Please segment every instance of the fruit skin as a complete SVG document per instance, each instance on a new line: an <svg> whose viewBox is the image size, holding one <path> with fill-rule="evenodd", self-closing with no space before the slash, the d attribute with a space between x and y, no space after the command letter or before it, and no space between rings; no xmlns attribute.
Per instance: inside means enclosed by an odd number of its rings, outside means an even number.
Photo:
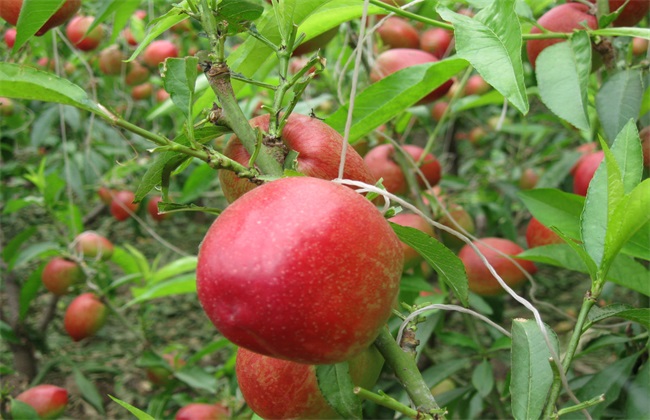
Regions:
<svg viewBox="0 0 650 420"><path fill-rule="evenodd" d="M101 24L97 26L91 31L87 33L88 30L94 21L94 18L90 16L76 16L68 24L66 28L66 34L68 38L77 49L84 51L90 51L95 49L100 43L104 35L104 28Z"/></svg>
<svg viewBox="0 0 650 420"><path fill-rule="evenodd" d="M156 102L161 103L165 101L170 98L170 94L166 91L163 89L161 88L157 90L155 94L156 100Z"/></svg>
<svg viewBox="0 0 650 420"><path fill-rule="evenodd" d="M370 81L376 82L393 73L411 66L439 61L437 57L424 51L418 49L396 48L385 51L378 56L370 72ZM424 104L432 102L444 96L452 85L452 80L448 80L419 101L417 104Z"/></svg>
<svg viewBox="0 0 650 420"><path fill-rule="evenodd" d="M432 237L435 237L433 226L428 223L422 216L412 213L400 213L389 219L389 221L402 226L412 227L421 231ZM404 269L413 267L420 263L423 259L421 255L414 249L406 244L402 243L402 247L404 252Z"/></svg>
<svg viewBox="0 0 650 420"><path fill-rule="evenodd" d="M119 191L114 194L113 199L110 206L110 211L114 218L119 221L124 221L131 217L131 213L136 212L139 206L138 204L134 203L135 198L135 194L131 191L123 190L124 191Z"/></svg>
<svg viewBox="0 0 650 420"><path fill-rule="evenodd" d="M113 245L109 240L93 231L85 231L77 236L74 241L76 250L88 258L95 258L101 255L101 260L104 261L109 260L112 256L114 249Z"/></svg>
<svg viewBox="0 0 650 420"><path fill-rule="evenodd" d="M84 277L84 274L82 270L76 262L60 257L55 257L47 263L43 270L41 278L46 289L58 296L64 295L68 293L70 286L81 281Z"/></svg>
<svg viewBox="0 0 650 420"><path fill-rule="evenodd" d="M376 31L383 43L385 45L389 48L410 48L415 49L419 48L420 42L420 37L418 31L405 19L393 16L386 19L382 25Z"/></svg>
<svg viewBox="0 0 650 420"><path fill-rule="evenodd" d="M539 179L539 176L535 170L531 168L526 168L522 173L519 179L518 184L521 189L526 190L535 188Z"/></svg>
<svg viewBox="0 0 650 420"><path fill-rule="evenodd" d="M134 100L145 100L150 99L153 94L153 85L149 82L145 82L145 83L132 87L131 95Z"/></svg>
<svg viewBox="0 0 650 420"><path fill-rule="evenodd" d="M547 245L564 243L564 241L552 230L544 225L536 218L532 217L530 220L526 230L526 239L528 248L532 248Z"/></svg>
<svg viewBox="0 0 650 420"><path fill-rule="evenodd" d="M53 27L60 26L75 14L81 6L81 0L67 0L44 24L36 33L37 36L41 36ZM16 26L19 16L20 10L24 0L2 0L0 3L0 17L4 19L13 26Z"/></svg>
<svg viewBox="0 0 650 420"><path fill-rule="evenodd" d="M192 403L185 406L178 411L175 417L175 420L227 420L231 418L229 410L225 407L218 404Z"/></svg>
<svg viewBox="0 0 650 420"><path fill-rule="evenodd" d="M310 177L291 177L269 182L247 193L225 209L209 229L199 250L197 269L197 290L199 299L206 313L221 334L237 345L265 355L308 364L329 364L351 359L370 345L390 316L397 296L403 261L401 243L379 211L371 202L351 189L332 182Z"/></svg>
<svg viewBox="0 0 650 420"><path fill-rule="evenodd" d="M149 70L137 61L133 61L129 63L128 71L125 77L125 81L127 85L132 86L144 83L148 81L151 74Z"/></svg>
<svg viewBox="0 0 650 420"><path fill-rule="evenodd" d="M54 385L46 384L41 384L26 390L17 396L16 399L33 407L41 419L48 419L57 418L62 414L66 407L68 402L68 393L66 389Z"/></svg>
<svg viewBox="0 0 650 420"><path fill-rule="evenodd" d="M117 75L121 74L122 68L126 64L122 61L126 59L125 55L120 51L118 45L113 45L102 50L99 54L99 67L103 74L108 75Z"/></svg>
<svg viewBox="0 0 650 420"><path fill-rule="evenodd" d="M148 201L147 208L148 212L152 218L156 221L161 221L168 218L172 215L169 213L158 213L158 203L162 201L162 197L157 196L152 198Z"/></svg>
<svg viewBox="0 0 650 420"><path fill-rule="evenodd" d="M644 166L650 168L650 126L646 126L648 127L643 128L639 133L640 138L642 147L643 159Z"/></svg>
<svg viewBox="0 0 650 420"><path fill-rule="evenodd" d="M521 284L526 280L525 276L515 264L489 247L493 248L507 255L514 256L524 251L520 246L511 241L506 239L490 237L491 238L483 238L473 242L485 257L495 270L511 288ZM469 245L465 245L459 252L458 256L462 261L467 272L470 290L482 296L500 295L504 290L492 275L477 254ZM536 268L531 261L518 260L518 264L530 274L535 274Z"/></svg>
<svg viewBox="0 0 650 420"><path fill-rule="evenodd" d="M171 58L178 57L178 47L170 41L166 40L158 40L154 41L145 48L143 56L143 62L148 66L152 68L157 68L160 63L164 62L166 58Z"/></svg>
<svg viewBox="0 0 650 420"><path fill-rule="evenodd" d="M408 190L408 186L402 169L397 163L394 158L395 151L394 146L387 144L377 146L372 149L364 156L364 160L371 173L376 179L383 178L383 184L387 191L396 194L406 194ZM437 185L441 177L441 169L440 164L433 154L428 154L423 164L420 169L431 186ZM424 151L421 147L413 145L404 145L403 149L410 155L413 160L417 162ZM417 176L420 186L424 186L424 182Z"/></svg>
<svg viewBox="0 0 650 420"><path fill-rule="evenodd" d="M15 41L17 33L16 29L14 28L10 28L6 30L6 31L3 38L8 48L13 48Z"/></svg>
<svg viewBox="0 0 650 420"><path fill-rule="evenodd" d="M598 147L599 147L597 142L588 142L590 143L585 143L575 148L575 151L581 153L580 157L573 166L570 170L570 174L574 176L575 172L587 155L598 151Z"/></svg>
<svg viewBox="0 0 650 420"><path fill-rule="evenodd" d="M646 54L648 50L649 42L647 39L636 37L635 36L632 40L632 51L634 55L641 56Z"/></svg>
<svg viewBox="0 0 650 420"><path fill-rule="evenodd" d="M490 90L490 85L478 74L473 74L468 80L465 86L464 95L480 95Z"/></svg>
<svg viewBox="0 0 650 420"><path fill-rule="evenodd" d="M298 158L297 170L308 176L329 180L337 178L343 142L341 135L325 123L315 118L293 113L289 117L282 133L282 140L287 147L299 153ZM228 201L232 202L247 192L255 188L255 184L246 179L238 178L234 172L225 170L219 170L218 175L224 195ZM374 184L376 180L366 166L362 158L352 147L347 145L346 162L343 177L367 183ZM223 154L247 166L250 156L237 137L232 135L224 150ZM252 127L258 127L264 131L268 131L269 123L269 115L265 114L254 118L249 121Z"/></svg>
<svg viewBox="0 0 650 420"><path fill-rule="evenodd" d="M315 418L330 419L339 417L322 395L318 386L315 366L278 359L258 354L239 347L236 358L236 370L237 380L243 396L249 407L259 416L266 419L311 419ZM368 389L372 388L378 379L383 363L383 358L374 347L370 347L359 355L349 361L350 374L355 385Z"/></svg>
<svg viewBox="0 0 650 420"><path fill-rule="evenodd" d="M419 48L422 50L432 54L438 58L444 57L453 39L453 32L447 30L442 28L434 28L424 31L420 37L420 44Z"/></svg>
<svg viewBox="0 0 650 420"><path fill-rule="evenodd" d="M108 309L99 299L94 293L84 293L75 298L70 304L67 309L64 318L64 325L65 329L71 338L75 341L79 341L85 338L93 335L105 324L108 313Z"/></svg>
<svg viewBox="0 0 650 420"><path fill-rule="evenodd" d="M612 23L613 26L633 26L640 22L650 9L650 0L630 0L618 17ZM626 0L609 0L609 12L613 13L625 4ZM593 3L596 3L596 0L589 0Z"/></svg>
<svg viewBox="0 0 650 420"><path fill-rule="evenodd" d="M14 111L14 104L12 100L8 98L4 97L0 97L0 115L6 116L10 116L13 115Z"/></svg>
<svg viewBox="0 0 650 420"><path fill-rule="evenodd" d="M589 185L597 169L604 157L604 151L599 151L587 155L581 160L573 175L573 192L579 195L586 196Z"/></svg>
<svg viewBox="0 0 650 420"><path fill-rule="evenodd" d="M438 122L441 120L444 113L447 109L449 107L449 103L445 101L437 101L433 106L431 110L431 115L434 121Z"/></svg>
<svg viewBox="0 0 650 420"><path fill-rule="evenodd" d="M550 31L570 33L577 29L584 29L580 22L586 21L588 28L595 29L599 26L596 17L588 13L589 6L577 3L565 3L552 8L538 19L538 24ZM529 60L533 68L535 68L535 63L538 55L546 48L560 42L565 42L561 39L543 39L541 40L531 40L527 41L526 48ZM541 33L540 29L533 27L530 33L533 34Z"/></svg>
<svg viewBox="0 0 650 420"><path fill-rule="evenodd" d="M99 188L97 192L100 199L104 204L109 205L110 205L113 199L114 191L106 187L103 186Z"/></svg>

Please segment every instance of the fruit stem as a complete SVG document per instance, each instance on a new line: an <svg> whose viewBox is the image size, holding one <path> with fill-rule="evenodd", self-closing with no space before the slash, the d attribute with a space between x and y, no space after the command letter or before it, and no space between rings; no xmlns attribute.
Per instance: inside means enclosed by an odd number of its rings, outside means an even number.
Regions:
<svg viewBox="0 0 650 420"><path fill-rule="evenodd" d="M419 412L423 413L430 414L436 419L443 419L446 411L440 409L431 393L420 372L413 357L402 350L387 328L382 328L379 335L375 340L374 344L383 356L386 361L402 384Z"/></svg>
<svg viewBox="0 0 650 420"><path fill-rule="evenodd" d="M355 387L353 392L361 398L374 402L374 403L388 408L412 418L416 419L418 416L418 412L412 408L408 407L386 394L380 391L380 394L377 394L360 387Z"/></svg>
<svg viewBox="0 0 650 420"><path fill-rule="evenodd" d="M583 327L587 319L587 315L596 302L597 297L588 292L585 297L575 326L564 358L562 361L562 366L565 374L567 373L576 351L583 332ZM559 375L555 379L552 386L544 415L544 418L548 419L557 417L555 410L555 404L559 395L562 384Z"/></svg>

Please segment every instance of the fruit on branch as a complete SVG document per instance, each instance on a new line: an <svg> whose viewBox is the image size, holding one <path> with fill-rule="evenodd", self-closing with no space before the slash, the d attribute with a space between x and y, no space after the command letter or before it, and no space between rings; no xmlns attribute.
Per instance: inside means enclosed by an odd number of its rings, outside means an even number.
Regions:
<svg viewBox="0 0 650 420"><path fill-rule="evenodd" d="M282 133L282 141L287 148L298 152L297 165L296 169L307 176L330 180L337 178L343 143L343 138L337 131L318 119L294 113L290 115ZM224 195L228 201L232 202L257 186L247 179L239 178L234 172L226 170L219 170L219 178ZM350 145L346 145L346 161L343 178L374 184L376 180L372 175L361 157ZM250 159L250 155L236 136L232 136L225 147L224 154L238 162L247 166ZM267 131L269 126L269 115L265 114L254 118L249 121L252 127L258 127L263 131Z"/></svg>
<svg viewBox="0 0 650 420"><path fill-rule="evenodd" d="M11 99L4 97L0 97L0 115L5 116L9 116L13 115L15 106L14 107L14 103Z"/></svg>
<svg viewBox="0 0 650 420"><path fill-rule="evenodd" d="M58 296L65 295L73 284L80 282L84 277L83 269L75 262L61 257L55 257L49 261L43 269L41 277L43 284L47 290Z"/></svg>
<svg viewBox="0 0 650 420"><path fill-rule="evenodd" d="M539 220L534 217L532 217L529 222L526 231L526 239L528 248L533 248L546 245L559 244L565 243L554 231L542 224Z"/></svg>
<svg viewBox="0 0 650 420"><path fill-rule="evenodd" d="M289 419L338 418L340 417L326 401L318 386L315 366L278 359L252 352L244 348L238 348L236 360L236 372L237 380L243 396L249 407L259 416L266 419ZM353 384L368 389L373 387L379 376L383 363L383 358L373 346L349 361L349 369Z"/></svg>
<svg viewBox="0 0 650 420"><path fill-rule="evenodd" d="M535 188L539 179L539 176L535 170L531 168L525 168L522 172L518 181L518 186L519 184L520 189L526 190Z"/></svg>
<svg viewBox="0 0 650 420"><path fill-rule="evenodd" d="M183 407L176 413L175 420L227 420L231 419L230 410L222 405L218 404L192 403Z"/></svg>
<svg viewBox="0 0 650 420"><path fill-rule="evenodd" d="M578 167L587 155L597 152L599 147L597 142L588 142L590 143L585 143L575 148L575 151L580 153L581 155L579 158L570 170L570 174L573 175Z"/></svg>
<svg viewBox="0 0 650 420"><path fill-rule="evenodd" d="M428 223L426 219L417 214L411 213L400 213L389 219L389 221L402 226L405 226L417 229L425 233L430 236L435 238L434 230L432 225ZM420 263L423 259L421 255L414 249L402 242L402 246L404 253L404 269L413 267Z"/></svg>
<svg viewBox="0 0 650 420"><path fill-rule="evenodd" d="M28 389L17 396L15 399L31 406L42 419L50 419L57 418L62 414L66 407L68 402L68 393L66 389L54 385L46 384L41 384Z"/></svg>
<svg viewBox="0 0 650 420"><path fill-rule="evenodd" d="M156 102L160 103L164 102L168 99L170 98L170 94L165 90L163 88L159 88L161 89L156 90L155 96L156 98Z"/></svg>
<svg viewBox="0 0 650 420"><path fill-rule="evenodd" d="M376 179L383 178L383 184L387 191L396 194L406 194L408 191L408 185L404 173L402 169L395 159L395 147L386 143L375 147L368 152L363 158L367 166L372 174ZM420 169L431 186L435 185L440 181L441 175L441 167L439 162L433 154L429 153L426 156ZM421 147L413 145L404 145L403 148L413 161L417 162L424 151ZM420 177L416 175L419 185L424 187L425 183Z"/></svg>
<svg viewBox="0 0 650 420"><path fill-rule="evenodd" d="M575 30L585 29L584 24L591 29L597 29L598 25L597 18L593 15L589 13L589 6L579 3L567 3L556 6L552 8L538 19L538 24L544 28L552 32L571 33ZM537 58L541 51L550 46L567 40L556 38L545 39L528 40L526 47L529 60L534 69ZM538 27L532 27L530 34L538 34L542 32Z"/></svg>
<svg viewBox="0 0 650 420"><path fill-rule="evenodd" d="M438 122L441 120L444 113L447 109L449 107L449 103L445 101L437 101L432 107L431 111L431 115L434 121Z"/></svg>
<svg viewBox="0 0 650 420"><path fill-rule="evenodd" d="M99 186L97 193L100 199L104 204L109 205L111 204L115 191L103 186L101 186L100 188Z"/></svg>
<svg viewBox="0 0 650 420"><path fill-rule="evenodd" d="M465 86L464 93L466 95L481 95L489 91L491 87L483 78L480 74L475 74L470 76Z"/></svg>
<svg viewBox="0 0 650 420"><path fill-rule="evenodd" d="M119 46L113 45L104 49L100 52L98 57L99 67L103 74L108 75L118 75L122 73L123 66L126 64L122 61L126 59L125 54L120 51Z"/></svg>
<svg viewBox="0 0 650 420"><path fill-rule="evenodd" d="M147 207L148 212L152 218L156 221L161 221L168 218L172 215L169 213L159 213L158 208L158 203L162 201L162 196L156 196L151 198L148 202Z"/></svg>
<svg viewBox="0 0 650 420"><path fill-rule="evenodd" d="M292 56L297 56L307 54L313 52L326 46L338 33L339 29L338 27L334 27L302 43L293 50Z"/></svg>
<svg viewBox="0 0 650 420"><path fill-rule="evenodd" d="M491 237L477 240L472 242L485 257L508 286L515 287L525 282L526 276L513 261L498 252L513 257L524 251L521 247L512 241L500 238ZM475 251L467 244L460 250L458 255L465 267L468 277L470 290L480 295L487 296L501 294L504 290ZM526 271L532 275L537 271L536 267L532 262L524 260L517 260L518 264Z"/></svg>
<svg viewBox="0 0 650 420"><path fill-rule="evenodd" d="M69 305L64 316L64 325L65 329L71 338L75 341L79 341L85 338L93 335L105 324L108 313L108 309L94 293L84 293L75 298Z"/></svg>
<svg viewBox="0 0 650 420"><path fill-rule="evenodd" d="M166 353L161 357L169 364L169 368L161 366L146 367L146 375L150 382L157 385L166 385L170 383L173 378L173 371L177 370L185 366L186 362L174 353Z"/></svg>
<svg viewBox="0 0 650 420"><path fill-rule="evenodd" d="M637 37L633 37L635 38L632 38L632 51L634 55L638 56L642 56L647 54L650 41L646 39Z"/></svg>
<svg viewBox="0 0 650 420"><path fill-rule="evenodd" d="M453 39L453 32L442 28L432 28L423 32L420 38L420 49L434 55L435 56L440 59L444 57L449 49Z"/></svg>
<svg viewBox="0 0 650 420"><path fill-rule="evenodd" d="M95 20L92 16L77 16L70 21L66 27L66 35L73 45L78 49L84 51L90 51L95 49L101 42L104 35L104 27L101 23L89 32L88 30Z"/></svg>
<svg viewBox="0 0 650 420"><path fill-rule="evenodd" d="M175 44L167 40L155 40L145 48L143 55L143 62L148 66L152 68L158 68L158 65L163 62L168 58L173 58L178 57L179 50Z"/></svg>
<svg viewBox="0 0 650 420"><path fill-rule="evenodd" d="M385 46L389 48L406 48L417 49L420 44L420 37L418 32L413 26L413 25L403 18L393 16L387 18L376 31Z"/></svg>
<svg viewBox="0 0 650 420"><path fill-rule="evenodd" d="M586 196L589 185L598 167L604 158L604 152L602 151L592 153L588 154L580 161L573 174L573 192L579 195Z"/></svg>
<svg viewBox="0 0 650 420"><path fill-rule="evenodd" d="M113 199L110 206L110 211L114 218L119 221L124 221L131 217L132 213L136 212L139 206L137 203L134 203L135 195L132 191L124 190L123 191L119 191L114 194Z"/></svg>
<svg viewBox="0 0 650 420"><path fill-rule="evenodd" d="M131 86L138 85L144 83L148 81L151 75L149 70L137 61L131 61L128 66L128 71L125 77L125 81L127 85Z"/></svg>
<svg viewBox="0 0 650 420"><path fill-rule="evenodd" d="M199 251L197 269L197 293L204 310L221 334L237 345L265 355L308 364L330 364L347 360L359 354L371 344L390 316L397 296L403 261L401 243L378 209L362 195L342 185L311 177L291 177L269 182L245 194L223 211L207 232Z"/></svg>
<svg viewBox="0 0 650 420"><path fill-rule="evenodd" d="M640 138L642 147L643 161L645 167L650 167L650 126L646 126L648 127L643 128L639 133Z"/></svg>
<svg viewBox="0 0 650 420"><path fill-rule="evenodd" d="M15 41L17 33L16 29L14 28L10 28L5 31L5 33L3 37L4 41L8 48L13 48Z"/></svg>
<svg viewBox="0 0 650 420"><path fill-rule="evenodd" d="M385 51L378 56L370 72L370 81L376 82L399 70L419 64L431 63L439 61L437 57L424 51L418 49L396 48ZM452 84L452 80L447 81L420 100L417 104L423 104L432 102L444 96L450 88Z"/></svg>
<svg viewBox="0 0 650 420"><path fill-rule="evenodd" d="M43 25L36 33L37 37L44 34L52 28L63 24L77 12L81 5L81 0L66 0L61 6ZM2 0L0 3L0 17L2 18L15 27L17 24L21 8L23 4L23 0Z"/></svg>
<svg viewBox="0 0 650 420"><path fill-rule="evenodd" d="M149 81L144 83L133 87L131 91L131 97L135 100L147 100L151 98L153 94L153 85Z"/></svg>
<svg viewBox="0 0 650 420"><path fill-rule="evenodd" d="M613 26L634 26L645 17L650 9L650 0L630 0L618 16L612 23ZM625 4L627 0L609 0L609 13L614 13ZM592 3L596 3L596 0L588 0Z"/></svg>
<svg viewBox="0 0 650 420"><path fill-rule="evenodd" d="M460 229L461 228L465 230L468 234L475 234L475 224L473 219L469 212L459 204L452 204L448 206L449 216L443 213L437 221L444 226L451 228L464 234ZM458 248L466 244L465 242L452 234L441 229L439 233L444 244L451 248Z"/></svg>
<svg viewBox="0 0 650 420"><path fill-rule="evenodd" d="M488 133L487 132L484 128L480 126L476 126L471 129L468 135L468 139L472 144L476 144L480 143L483 139L485 139Z"/></svg>
<svg viewBox="0 0 650 420"><path fill-rule="evenodd" d="M103 261L109 260L112 256L114 249L112 242L93 231L85 231L77 236L74 241L76 251L81 253L84 257L91 258L99 258Z"/></svg>

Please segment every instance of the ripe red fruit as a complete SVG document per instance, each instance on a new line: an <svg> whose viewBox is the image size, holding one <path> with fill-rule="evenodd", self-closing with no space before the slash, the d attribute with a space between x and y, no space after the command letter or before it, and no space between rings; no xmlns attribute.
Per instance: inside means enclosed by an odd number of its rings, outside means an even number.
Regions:
<svg viewBox="0 0 650 420"><path fill-rule="evenodd" d="M79 9L81 5L81 0L67 0L45 23L36 33L37 36L41 36L54 27L61 25L76 13ZM13 26L16 26L21 8L24 0L2 0L0 3L0 17L4 19Z"/></svg>
<svg viewBox="0 0 650 420"><path fill-rule="evenodd" d="M75 298L70 304L66 310L64 318L64 325L65 329L71 338L75 341L79 341L85 338L93 335L105 324L108 313L106 305L101 302L97 296L92 293L85 293Z"/></svg>
<svg viewBox="0 0 650 420"><path fill-rule="evenodd" d="M129 65L128 71L125 77L125 81L127 85L132 86L144 83L148 81L150 77L150 71L145 67L136 61L131 61Z"/></svg>
<svg viewBox="0 0 650 420"><path fill-rule="evenodd" d="M420 43L420 39L418 31L406 20L402 18L393 16L386 19L382 25L376 31L383 43L385 45L389 48L410 48L415 49L419 47Z"/></svg>
<svg viewBox="0 0 650 420"><path fill-rule="evenodd" d="M75 249L86 257L89 258L95 258L100 257L102 261L109 260L112 256L114 250L113 245L109 240L93 231L87 231L78 235L75 239Z"/></svg>
<svg viewBox="0 0 650 420"><path fill-rule="evenodd" d="M359 354L371 344L389 317L398 292L403 260L400 241L376 207L362 195L349 188L325 180L308 177L290 177L270 182L245 194L224 210L207 232L199 251L197 270L197 293L203 308L220 333L237 345L262 354L307 364L329 364L347 360Z"/></svg>
<svg viewBox="0 0 650 420"><path fill-rule="evenodd" d="M408 190L408 186L402 169L397 163L394 158L395 150L393 146L388 144L384 144L375 147L368 152L363 159L373 176L378 179L383 177L383 184L387 191L396 194L406 194ZM433 154L428 154L420 168L428 182L432 186L436 185L439 181L441 177L441 169L440 164ZM403 148L411 157L416 163L424 151L421 147L413 145L404 145ZM418 177L420 186L425 186L424 182Z"/></svg>
<svg viewBox="0 0 650 420"><path fill-rule="evenodd" d="M580 157L573 166L570 170L570 174L573 175L578 167L585 158L588 155L592 153L597 152L599 147L597 142L590 142L581 145L575 148L575 151L581 153Z"/></svg>
<svg viewBox="0 0 650 420"><path fill-rule="evenodd" d="M159 103L161 103L165 101L170 98L170 94L165 90L161 88L157 90L155 95L156 97L156 101Z"/></svg>
<svg viewBox="0 0 650 420"><path fill-rule="evenodd" d="M243 396L249 407L259 416L266 419L293 419L336 418L340 417L326 401L318 386L315 366L278 359L258 354L240 347L237 352L236 365L237 380ZM368 389L373 387L379 376L384 359L375 348L371 347L349 361L350 374L355 385Z"/></svg>
<svg viewBox="0 0 650 420"><path fill-rule="evenodd" d="M644 128L639 132L642 148L644 167L650 167L650 126L648 126Z"/></svg>
<svg viewBox="0 0 650 420"><path fill-rule="evenodd" d="M99 188L97 192L100 199L104 204L109 205L111 204L113 197L113 196L115 192L112 190L106 187L103 186Z"/></svg>
<svg viewBox="0 0 650 420"><path fill-rule="evenodd" d="M217 404L193 403L185 406L178 411L175 417L175 420L227 420L231 418L229 410L224 406Z"/></svg>
<svg viewBox="0 0 650 420"><path fill-rule="evenodd" d="M449 103L445 101L437 101L433 106L431 111L431 115L434 120L434 121L438 122L441 120L444 113L447 109L449 105Z"/></svg>
<svg viewBox="0 0 650 420"><path fill-rule="evenodd" d="M66 407L68 402L68 393L66 389L53 385L45 384L41 384L26 390L17 396L16 399L31 406L41 418L46 419L58 418L62 414Z"/></svg>
<svg viewBox="0 0 650 420"><path fill-rule="evenodd" d="M596 17L589 13L589 6L577 3L566 3L554 7L547 12L538 19L538 24L550 31L570 33L577 29L584 29L583 24L585 22L590 29L595 29L599 26ZM566 40L560 39L541 39L537 40L528 40L526 46L528 57L531 64L534 68L537 57L545 48ZM533 27L530 33L534 34L542 32L536 27Z"/></svg>
<svg viewBox="0 0 650 420"><path fill-rule="evenodd" d="M4 97L0 97L0 115L7 116L13 115L14 111L14 104L12 100L8 98Z"/></svg>
<svg viewBox="0 0 650 420"><path fill-rule="evenodd" d="M15 41L17 33L17 32L15 28L10 28L6 30L6 31L3 38L8 48L13 48Z"/></svg>
<svg viewBox="0 0 650 420"><path fill-rule="evenodd" d="M313 52L326 46L338 33L339 29L337 26L331 29L304 42L294 49L292 56L297 56L307 54Z"/></svg>
<svg viewBox="0 0 650 420"><path fill-rule="evenodd" d="M130 28L127 28L122 31L122 35L129 45L133 46L137 46L138 42L135 38Z"/></svg>
<svg viewBox="0 0 650 420"><path fill-rule="evenodd" d="M615 26L634 26L644 18L650 9L650 1L646 0L630 0L620 14L612 24ZM613 13L626 3L627 0L609 0L609 12ZM596 3L596 0L590 0L592 3Z"/></svg>
<svg viewBox="0 0 650 420"><path fill-rule="evenodd" d="M471 129L468 135L468 139L472 144L476 144L482 141L487 135L488 134L484 128L480 126L478 126Z"/></svg>
<svg viewBox="0 0 650 420"><path fill-rule="evenodd" d="M103 74L108 75L117 75L121 74L124 65L126 64L122 61L126 59L126 56L122 53L117 45L113 45L102 50L99 54L99 67Z"/></svg>
<svg viewBox="0 0 650 420"><path fill-rule="evenodd" d="M339 133L323 122L317 119L295 113L290 115L282 133L282 139L286 146L299 153L297 170L308 176L329 180L337 178L343 143L343 139ZM257 185L245 179L239 179L233 171L219 170L219 177L222 189L227 200L232 202L245 193ZM364 163L362 157L351 147L347 144L346 163L343 177L372 184L376 181ZM228 142L224 151L225 155L245 165L249 162L250 156L236 136L232 136ZM269 115L265 114L249 120L251 126L258 127L264 131L268 130L269 124Z"/></svg>
<svg viewBox="0 0 650 420"><path fill-rule="evenodd" d="M526 168L522 173L518 182L520 188L526 190L535 188L539 179L539 176L535 170L531 168Z"/></svg>
<svg viewBox="0 0 650 420"><path fill-rule="evenodd" d="M432 226L423 217L417 214L409 213L400 213L388 220L399 225L415 228L423 232L432 237L436 237ZM414 249L406 244L402 243L402 247L404 252L404 268L410 268L415 266L423 260L422 256Z"/></svg>
<svg viewBox="0 0 650 420"><path fill-rule="evenodd" d="M460 231L459 226L470 234L475 234L475 225L472 216L461 206L457 204L453 204L448 207L449 216L443 214L437 221L441 224L455 230ZM449 247L454 248L458 248L466 244L462 240L448 232L441 230L440 233L443 243Z"/></svg>
<svg viewBox="0 0 650 420"><path fill-rule="evenodd" d="M168 213L158 213L158 203L162 201L162 197L157 196L152 198L148 201L147 208L148 212L153 219L157 221L161 221L168 218L172 214Z"/></svg>
<svg viewBox="0 0 650 420"><path fill-rule="evenodd" d="M131 95L134 100L146 100L151 98L153 94L153 85L149 82L145 82L145 83L132 87Z"/></svg>
<svg viewBox="0 0 650 420"><path fill-rule="evenodd" d="M90 27L93 23L95 19L90 16L77 16L70 21L66 27L66 35L73 45L80 50L85 51L90 51L95 49L100 43L104 35L104 27L101 23L88 33L87 32Z"/></svg>
<svg viewBox="0 0 650 420"><path fill-rule="evenodd" d="M55 257L47 263L43 270L41 277L44 287L54 294L59 296L68 293L70 286L81 281L83 279L84 275L82 270L76 262L59 257Z"/></svg>
<svg viewBox="0 0 650 420"><path fill-rule="evenodd" d="M473 74L468 80L465 86L464 95L480 95L490 90L490 85L478 74Z"/></svg>
<svg viewBox="0 0 650 420"><path fill-rule="evenodd" d="M564 241L552 230L539 222L536 218L532 217L529 222L526 232L526 239L528 248L532 248L547 245L564 243Z"/></svg>
<svg viewBox="0 0 650 420"><path fill-rule="evenodd" d="M134 202L135 198L135 194L131 191L123 190L124 191L119 191L114 194L113 199L110 206L110 211L114 218L119 221L123 221L128 219L138 209L139 205Z"/></svg>
<svg viewBox="0 0 650 420"><path fill-rule="evenodd" d="M396 48L388 50L378 56L372 69L370 75L370 80L376 82L393 73L408 67L420 64L435 62L439 61L437 57L424 51L417 49ZM449 80L434 90L418 102L418 104L423 104L432 102L444 96L452 85L452 80Z"/></svg>
<svg viewBox="0 0 650 420"><path fill-rule="evenodd" d="M586 196L589 185L598 167L604 158L604 152L602 151L597 152L586 155L581 161L577 167L573 175L573 192L579 195Z"/></svg>
<svg viewBox="0 0 650 420"><path fill-rule="evenodd" d="M637 37L632 38L632 51L634 55L638 56L642 56L647 54L648 48L650 42L646 39Z"/></svg>
<svg viewBox="0 0 650 420"><path fill-rule="evenodd" d="M511 261L497 252L498 251L510 256L514 256L524 251L521 247L510 240L499 238L483 238L473 242L500 276L510 287L514 287L524 282L526 278L523 272ZM472 292L485 296L496 295L503 292L502 287L489 271L478 255L469 245L465 245L457 254L464 264L468 276L469 288ZM536 268L531 261L517 260L518 264L530 274L535 274Z"/></svg>
<svg viewBox="0 0 650 420"><path fill-rule="evenodd" d="M143 60L145 64L152 68L157 68L160 63L164 62L166 58L174 57L178 57L178 47L170 41L166 40L158 40L154 41L145 48L143 56Z"/></svg>
<svg viewBox="0 0 650 420"><path fill-rule="evenodd" d="M442 28L432 28L423 32L420 38L420 44L419 48L424 51L430 53L439 58L441 58L445 56L453 39L453 32L447 30Z"/></svg>

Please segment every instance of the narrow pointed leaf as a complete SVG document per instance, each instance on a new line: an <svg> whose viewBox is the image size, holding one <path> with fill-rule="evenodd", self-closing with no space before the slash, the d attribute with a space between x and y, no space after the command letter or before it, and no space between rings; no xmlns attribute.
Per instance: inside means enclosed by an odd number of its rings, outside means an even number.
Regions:
<svg viewBox="0 0 650 420"><path fill-rule="evenodd" d="M154 418L145 412L111 395L108 395L112 400L121 406L126 409L135 417L139 420L154 420Z"/></svg>
<svg viewBox="0 0 650 420"><path fill-rule="evenodd" d="M543 337L542 332L534 320L514 319L512 326L512 351L511 355L512 361L510 391L512 398L512 413L515 419L535 419L540 417L546 401L547 395L553 381L553 373L549 361L551 354ZM556 353L559 353L559 346L556 335L550 328L545 328Z"/></svg>
<svg viewBox="0 0 650 420"><path fill-rule="evenodd" d="M49 19L63 4L65 0L23 0L22 7L16 26L17 32L15 42L13 48L13 52L18 51ZM6 2L6 7L9 7L9 2Z"/></svg>
<svg viewBox="0 0 650 420"><path fill-rule="evenodd" d="M536 60L536 74L542 102L556 115L582 130L589 130L590 124L587 110L588 102L588 86L591 69L591 45L589 37L584 30L575 33L569 41L556 44L544 49Z"/></svg>
<svg viewBox="0 0 650 420"><path fill-rule="evenodd" d="M443 19L450 22L454 25L454 31L457 55L469 61L484 79L504 96L514 106L524 115L529 111L529 105L524 80L524 74L521 53L522 43L520 22L514 8L515 0L493 1L488 7L482 10L473 18L455 13L443 6L436 9Z"/></svg>
<svg viewBox="0 0 650 420"><path fill-rule="evenodd" d="M644 87L643 88L642 74L640 70L626 70L615 74L605 82L596 96L596 107L599 118L608 139L611 142L623 128L631 118L636 120L639 114Z"/></svg>
<svg viewBox="0 0 650 420"><path fill-rule="evenodd" d="M354 386L350 374L348 362L343 362L338 364L328 365L319 365L315 367L317 380L319 388L323 396L326 400L342 418L349 419L360 419L362 416L362 407L360 399L353 393Z"/></svg>
<svg viewBox="0 0 650 420"><path fill-rule="evenodd" d="M85 376L79 369L73 367L73 373L75 382L82 395L83 399L89 403L97 412L101 414L106 414L103 406L102 398L94 384L89 380Z"/></svg>
<svg viewBox="0 0 650 420"><path fill-rule="evenodd" d="M115 15L113 22L110 42L114 43L123 28L124 28L140 5L140 0L111 0L103 2L101 9L97 12L95 20L92 25L88 30L91 31L96 26L102 22L107 21L111 15Z"/></svg>

